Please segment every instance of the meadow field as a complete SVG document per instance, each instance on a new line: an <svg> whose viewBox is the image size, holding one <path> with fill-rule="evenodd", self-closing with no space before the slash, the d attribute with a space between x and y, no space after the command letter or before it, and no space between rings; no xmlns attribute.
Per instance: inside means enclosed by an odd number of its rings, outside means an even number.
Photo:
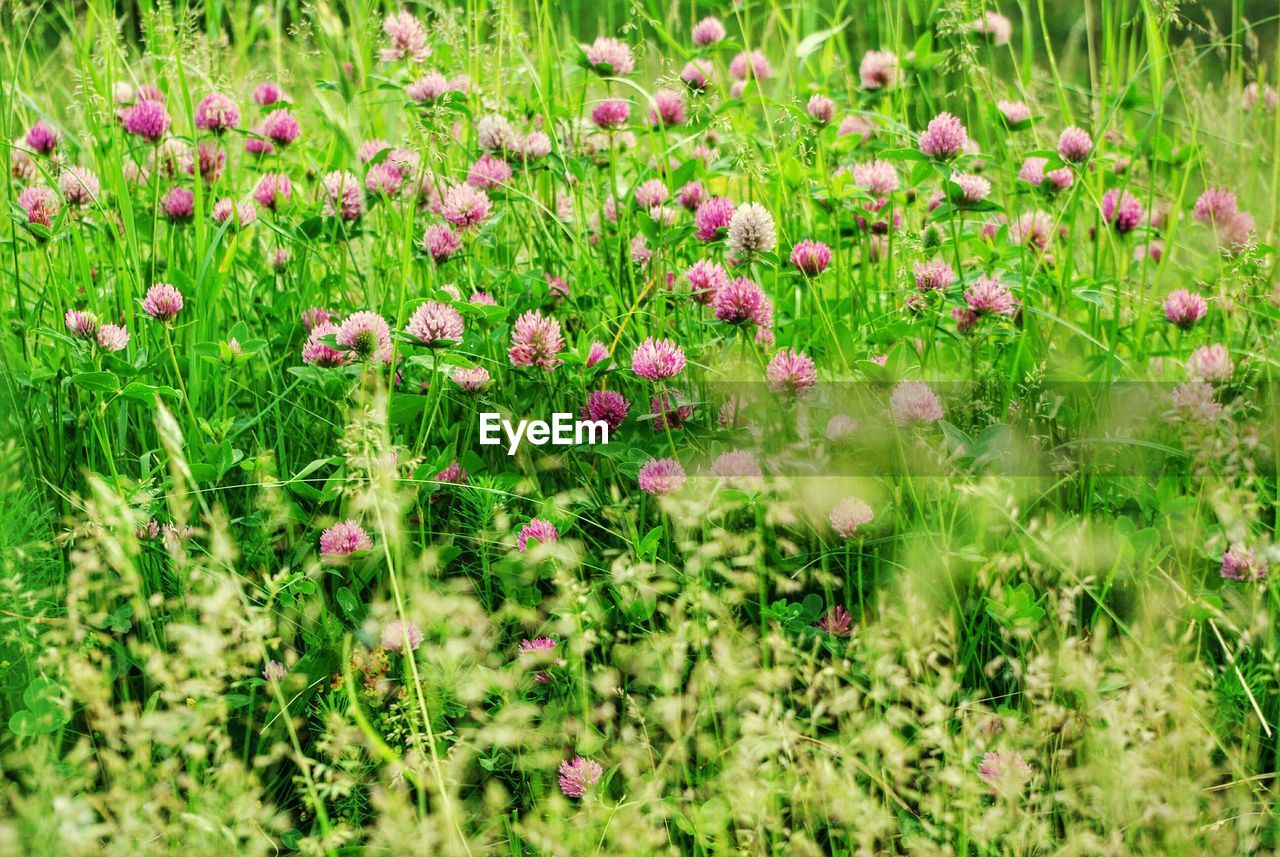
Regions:
<svg viewBox="0 0 1280 857"><path fill-rule="evenodd" d="M1274 2L873 0L674 2L304 0L13 0L0 4L0 139L7 168L0 246L0 855L207 855L1213 855L1275 853L1280 684L1276 537L1280 358L1280 51Z"/></svg>

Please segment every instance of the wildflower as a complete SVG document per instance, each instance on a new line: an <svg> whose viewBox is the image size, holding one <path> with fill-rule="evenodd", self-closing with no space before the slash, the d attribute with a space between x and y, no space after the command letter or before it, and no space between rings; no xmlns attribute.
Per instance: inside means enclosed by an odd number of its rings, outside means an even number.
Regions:
<svg viewBox="0 0 1280 857"><path fill-rule="evenodd" d="M390 362L393 350L388 323L382 316L368 311L358 311L348 316L339 327L336 338L337 344L353 352L358 359L380 362L386 364Z"/></svg>
<svg viewBox="0 0 1280 857"><path fill-rule="evenodd" d="M898 426L928 425L941 419L944 415L942 406L936 394L925 383L918 381L903 381L896 386L890 396L891 410Z"/></svg>
<svg viewBox="0 0 1280 857"><path fill-rule="evenodd" d="M629 409L629 401L619 393L611 390L596 390L589 394L586 404L580 410L583 419L593 421L603 421L608 425L611 431L616 430L624 421Z"/></svg>
<svg viewBox="0 0 1280 857"><path fill-rule="evenodd" d="M639 487L645 492L651 495L658 496L667 495L679 490L683 485L686 479L685 471L675 459L667 458L649 460L640 468L637 479Z"/></svg>
<svg viewBox="0 0 1280 857"><path fill-rule="evenodd" d="M100 191L100 183L98 177L87 169L77 166L68 166L61 173L59 177L59 188L64 198L69 204L76 205L91 203L98 198Z"/></svg>
<svg viewBox="0 0 1280 857"><path fill-rule="evenodd" d="M858 424L856 420L844 414L835 414L828 420L824 434L827 440L837 445L845 445L852 442L858 429Z"/></svg>
<svg viewBox="0 0 1280 857"><path fill-rule="evenodd" d="M240 119L240 111L234 100L224 94L215 92L204 97L196 106L195 121L196 127L211 131L216 134L220 134L239 125Z"/></svg>
<svg viewBox="0 0 1280 857"><path fill-rule="evenodd" d="M600 73L616 76L624 76L632 72L635 66L634 56L629 46L615 38L602 36L596 38L592 45L583 47L586 58L591 67Z"/></svg>
<svg viewBox="0 0 1280 857"><path fill-rule="evenodd" d="M842 606L836 606L817 622L817 628L833 636L840 637L849 637L853 635L851 614Z"/></svg>
<svg viewBox="0 0 1280 857"><path fill-rule="evenodd" d="M537 367L550 371L561 363L557 356L564 346L564 342L559 323L554 317L544 316L536 311L527 311L517 319L512 336L512 344L508 351L511 364L518 367Z"/></svg>
<svg viewBox="0 0 1280 857"><path fill-rule="evenodd" d="M978 769L979 776L990 788L993 793L999 795L1015 795L1021 792L1026 783L1030 780L1032 773L1031 767L1020 753L988 752L983 757Z"/></svg>
<svg viewBox="0 0 1280 857"><path fill-rule="evenodd" d="M1023 161L1018 174L1018 179L1029 183L1033 185L1038 186L1044 182L1045 178L1044 167L1048 164L1048 159L1043 157L1029 157Z"/></svg>
<svg viewBox="0 0 1280 857"><path fill-rule="evenodd" d="M595 105L591 112L591 119L597 127L606 130L617 128L626 123L630 113L630 106L628 102L616 100L608 100Z"/></svg>
<svg viewBox="0 0 1280 857"><path fill-rule="evenodd" d="M701 47L705 47L722 41L727 35L725 27L717 18L707 17L699 21L692 29L691 38L694 45Z"/></svg>
<svg viewBox="0 0 1280 857"><path fill-rule="evenodd" d="M444 75L436 71L432 71L418 78L406 87L406 93L410 99L416 102L436 102L451 90L450 82Z"/></svg>
<svg viewBox="0 0 1280 857"><path fill-rule="evenodd" d="M776 353L766 368L766 377L771 391L790 397L799 397L811 391L817 384L815 362L807 355L793 349L783 349Z"/></svg>
<svg viewBox="0 0 1280 857"><path fill-rule="evenodd" d="M466 182L473 187L484 190L504 185L510 181L513 173L511 168L504 160L485 153L474 163L468 172Z"/></svg>
<svg viewBox="0 0 1280 857"><path fill-rule="evenodd" d="M395 164L388 161L383 161L369 168L367 172L364 185L367 190L377 196L389 198L398 194L402 187L404 179L403 173Z"/></svg>
<svg viewBox="0 0 1280 857"><path fill-rule="evenodd" d="M1188 375L1192 378L1211 383L1219 383L1229 381L1234 370L1234 365L1225 346L1220 343L1208 346L1203 346L1197 349L1192 353L1187 362Z"/></svg>
<svg viewBox="0 0 1280 857"><path fill-rule="evenodd" d="M749 53L744 51L739 53L731 60L729 70L731 75L738 81L745 81L751 79L768 79L773 72L767 59L761 51L755 50Z"/></svg>
<svg viewBox="0 0 1280 857"><path fill-rule="evenodd" d="M577 755L573 759L560 763L558 780L560 789L567 797L580 798L584 796L592 786L600 780L603 774L603 769L597 762Z"/></svg>
<svg viewBox="0 0 1280 857"><path fill-rule="evenodd" d="M255 88L253 95L253 99L255 103L261 106L270 106L282 101L285 97L284 92L278 84L269 81L261 84Z"/></svg>
<svg viewBox="0 0 1280 857"><path fill-rule="evenodd" d="M849 539L856 536L859 528L868 524L874 519L874 514L870 506L860 499L855 497L849 497L840 501L829 514L828 519L832 527L842 538Z"/></svg>
<svg viewBox="0 0 1280 857"><path fill-rule="evenodd" d="M664 183L659 179L651 179L640 185L635 192L635 198L638 205L642 208L648 209L663 204L669 199L670 193Z"/></svg>
<svg viewBox="0 0 1280 857"><path fill-rule="evenodd" d="M987 198L991 191L991 183L983 177L971 174L958 173L951 176L952 182L959 186L962 196L961 202L970 204L979 202Z"/></svg>
<svg viewBox="0 0 1280 857"><path fill-rule="evenodd" d="M401 653L405 651L406 645L409 652L415 651L421 644L424 638L423 634L417 625L411 621L396 619L388 623L384 628L380 638L380 643L383 648L391 652Z"/></svg>
<svg viewBox="0 0 1280 857"><path fill-rule="evenodd" d="M446 191L441 206L441 213L447 221L465 230L481 223L488 217L491 209L491 203L486 193L468 184L455 184Z"/></svg>
<svg viewBox="0 0 1280 857"><path fill-rule="evenodd" d="M1024 102L1007 100L1001 100L997 102L997 107L1008 125L1017 126L1029 120L1031 115L1029 107Z"/></svg>
<svg viewBox="0 0 1280 857"><path fill-rule="evenodd" d="M426 228L421 244L422 249L430 255L436 263L443 263L462 248L462 243L460 237L450 226L443 224L434 224Z"/></svg>
<svg viewBox="0 0 1280 857"><path fill-rule="evenodd" d="M823 243L809 240L804 240L795 245L790 256L791 261L804 275L812 277L822 273L830 263L832 254L830 248Z"/></svg>
<svg viewBox="0 0 1280 857"><path fill-rule="evenodd" d="M687 63L681 71L680 78L688 87L694 90L702 90L707 86L714 73L713 66L706 60L695 59Z"/></svg>
<svg viewBox="0 0 1280 857"><path fill-rule="evenodd" d="M1239 212L1235 194L1224 188L1211 187L1205 190L1196 200L1193 210L1193 216L1196 220L1209 225L1219 222L1227 222Z"/></svg>
<svg viewBox="0 0 1280 857"><path fill-rule="evenodd" d="M693 413L693 406L682 404L678 398L663 393L650 399L650 414L653 418L652 423L654 431L662 431L668 429L680 429Z"/></svg>
<svg viewBox="0 0 1280 857"><path fill-rule="evenodd" d="M712 197L703 202L696 210L694 219L695 227L695 237L699 240L707 242L715 240L720 236L720 230L729 228L735 212L733 203L729 199L721 197Z"/></svg>
<svg viewBox="0 0 1280 857"><path fill-rule="evenodd" d="M23 189L19 195L18 200L19 205L28 216L28 222L40 224L47 227L51 225L51 220L57 213L59 209L59 200L52 189L42 185L32 185Z"/></svg>
<svg viewBox="0 0 1280 857"><path fill-rule="evenodd" d="M984 14L982 18L970 24L970 31L990 37L992 45L1000 46L1007 45L1010 41L1012 33L1012 24L1009 18L997 12L988 10Z"/></svg>
<svg viewBox="0 0 1280 857"><path fill-rule="evenodd" d="M488 387L491 382L491 376L487 369L482 367L468 368L459 367L454 369L450 379L466 392L475 394L481 392Z"/></svg>
<svg viewBox="0 0 1280 857"><path fill-rule="evenodd" d="M1206 424L1216 421L1222 414L1222 406L1216 401L1214 388L1210 384L1200 380L1191 380L1178 385L1171 393L1170 398L1173 409L1172 416L1187 423Z"/></svg>
<svg viewBox="0 0 1280 857"><path fill-rule="evenodd" d="M295 141L300 136L300 127L295 117L287 109L277 109L266 116L261 125L261 134L280 146L286 146Z"/></svg>
<svg viewBox="0 0 1280 857"><path fill-rule="evenodd" d="M650 111L649 117L650 125L654 127L669 127L683 125L687 118L686 106L683 97L679 92L669 89L659 89L653 93L654 107Z"/></svg>
<svg viewBox="0 0 1280 857"><path fill-rule="evenodd" d="M431 49L427 42L427 34L425 28L417 18L407 11L402 11L388 16L384 21L383 29L389 40L389 44L381 50L380 56L383 61L392 61L406 59L421 63L431 55Z"/></svg>
<svg viewBox="0 0 1280 857"><path fill-rule="evenodd" d="M853 180L860 187L877 197L885 197L897 190L900 184L900 178L895 168L891 162L876 159L868 162L861 162L854 165L852 169Z"/></svg>
<svg viewBox="0 0 1280 857"><path fill-rule="evenodd" d="M1104 221L1110 224L1120 233L1126 233L1136 227L1142 221L1144 212L1141 203L1134 197L1126 191L1113 189L1106 192L1101 201L1101 209Z"/></svg>
<svg viewBox="0 0 1280 857"><path fill-rule="evenodd" d="M888 51L871 50L865 53L860 63L859 72L862 88L869 90L889 89L895 86L898 78L898 59L895 53Z"/></svg>
<svg viewBox="0 0 1280 857"><path fill-rule="evenodd" d="M351 353L333 348L321 340L329 336L337 336L340 327L326 319L311 326L308 338L302 349L302 358L304 363L327 368L347 364L351 359Z"/></svg>
<svg viewBox="0 0 1280 857"><path fill-rule="evenodd" d="M1008 288L996 278L980 276L964 294L969 310L979 316L989 314L1011 316L1015 314L1015 301Z"/></svg>
<svg viewBox="0 0 1280 857"><path fill-rule="evenodd" d="M593 341L589 349L585 364L587 368L594 366L609 358L610 353L607 347L601 342L597 341Z"/></svg>
<svg viewBox="0 0 1280 857"><path fill-rule="evenodd" d="M739 324L749 321L760 323L762 305L765 299L761 288L753 281L745 277L735 279L717 288L711 299L711 303L716 319L731 324Z"/></svg>
<svg viewBox="0 0 1280 857"><path fill-rule="evenodd" d="M426 347L436 347L454 344L462 339L464 328L461 316L451 305L435 301L426 301L415 311L406 327L406 332Z"/></svg>
<svg viewBox="0 0 1280 857"><path fill-rule="evenodd" d="M633 354L631 365L633 371L637 376L655 381L668 379L679 375L685 368L685 355L679 346L667 339L654 339L650 337L640 344Z"/></svg>
<svg viewBox="0 0 1280 857"><path fill-rule="evenodd" d="M158 142L170 128L171 119L163 103L158 100L143 99L124 109L121 114L121 122L126 132L151 143Z"/></svg>
<svg viewBox="0 0 1280 857"><path fill-rule="evenodd" d="M168 323L182 310L184 303L181 293L172 285L164 283L156 283L149 288L142 302L142 308L144 312L156 320Z"/></svg>
<svg viewBox="0 0 1280 857"><path fill-rule="evenodd" d="M921 292L934 291L944 291L955 282L955 274L951 266L941 259L935 259L927 262L918 262L913 266L913 271L916 288Z"/></svg>
<svg viewBox="0 0 1280 857"><path fill-rule="evenodd" d="M1171 293L1165 301L1163 307L1166 318L1169 322L1184 330L1188 330L1207 314L1207 303L1203 297L1184 289L1180 289Z"/></svg>
<svg viewBox="0 0 1280 857"><path fill-rule="evenodd" d="M517 546L519 551L524 552L528 550L530 539L541 545L549 544L558 541L559 533L555 525L544 519L533 518L520 529L517 538Z"/></svg>
<svg viewBox="0 0 1280 857"><path fill-rule="evenodd" d="M68 309L64 316L64 323L69 333L79 338L86 339L92 339L96 336L99 324L97 317L92 312L81 310Z"/></svg>
<svg viewBox="0 0 1280 857"><path fill-rule="evenodd" d="M943 112L930 121L925 132L920 136L919 149L924 154L937 159L946 160L954 157L962 152L969 139L966 130L960 120L949 113Z"/></svg>
<svg viewBox="0 0 1280 857"><path fill-rule="evenodd" d="M814 94L807 102L806 109L808 114L816 123L825 125L833 119L835 110L835 102L830 98L821 94Z"/></svg>
<svg viewBox="0 0 1280 857"><path fill-rule="evenodd" d="M59 135L42 120L37 120L24 137L26 146L37 153L46 156L53 152L59 141Z"/></svg>
<svg viewBox="0 0 1280 857"><path fill-rule="evenodd" d="M329 562L332 558L341 557L372 548L372 539L355 519L348 520L337 523L323 531L319 540L319 548L323 557Z"/></svg>
<svg viewBox="0 0 1280 857"><path fill-rule="evenodd" d="M710 474L732 485L753 488L758 487L763 477L759 463L750 451L741 449L727 451L719 455L713 462L710 468Z"/></svg>
<svg viewBox="0 0 1280 857"><path fill-rule="evenodd" d="M1259 556L1255 550L1238 544L1232 544L1224 554L1220 568L1220 574L1222 578L1239 581L1262 580L1267 576L1268 564L1264 556Z"/></svg>
<svg viewBox="0 0 1280 857"><path fill-rule="evenodd" d="M488 114L480 118L476 125L477 141L481 149L490 152L502 152L513 150L518 147L518 135L511 123L506 117L499 114Z"/></svg>
<svg viewBox="0 0 1280 857"><path fill-rule="evenodd" d="M278 682L283 680L287 677L289 670L282 662L273 659L268 660L264 668L261 672L263 679L269 682Z"/></svg>
<svg viewBox="0 0 1280 857"><path fill-rule="evenodd" d="M273 172L264 174L259 180L252 194L254 201L264 208L274 211L288 202L291 196L291 183L287 175Z"/></svg>
<svg viewBox="0 0 1280 857"><path fill-rule="evenodd" d="M859 135L863 137L870 137L872 133L872 126L863 117L856 115L850 115L842 119L837 131L837 136L842 137L853 135Z"/></svg>
<svg viewBox="0 0 1280 857"><path fill-rule="evenodd" d="M1069 126L1061 132L1058 143L1057 150L1063 161L1079 164L1087 160L1093 146L1093 142L1089 134L1082 129L1075 126Z"/></svg>
<svg viewBox="0 0 1280 857"><path fill-rule="evenodd" d="M532 639L523 639L519 645L519 653L522 659L530 658L536 660L541 660L545 663L550 653L554 651L558 644L556 640L546 637L539 637ZM552 681L552 675L547 670L540 670L534 674L535 681L545 684ZM565 663L563 659L554 659L553 665L562 667Z"/></svg>
<svg viewBox="0 0 1280 857"><path fill-rule="evenodd" d="M257 216L257 211L249 202L237 206L232 198L222 198L215 203L210 212L211 218L218 223L223 223L234 220L235 225L240 227L247 226L255 221Z"/></svg>
<svg viewBox="0 0 1280 857"><path fill-rule="evenodd" d="M1053 220L1045 211L1026 212L1010 225L1009 232L1010 239L1013 243L1033 247L1042 251L1046 249L1052 237Z"/></svg>
<svg viewBox="0 0 1280 857"><path fill-rule="evenodd" d="M776 237L773 219L769 212L759 203L746 203L734 211L728 227L727 245L730 251L739 256L746 256L756 253L766 253L772 250L776 243Z"/></svg>
<svg viewBox="0 0 1280 857"><path fill-rule="evenodd" d="M723 266L711 261L703 259L696 262L685 271L685 277L689 284L693 299L699 303L706 304L712 303L719 290L729 285L729 277Z"/></svg>
<svg viewBox="0 0 1280 857"><path fill-rule="evenodd" d="M347 171L330 171L323 179L325 202L322 212L324 216L332 217L337 216L346 221L353 221L359 218L363 212L364 204L363 192L356 176Z"/></svg>
<svg viewBox="0 0 1280 857"><path fill-rule="evenodd" d="M552 150L552 141L548 135L540 131L530 131L519 145L519 154L523 161L533 161L548 156Z"/></svg>

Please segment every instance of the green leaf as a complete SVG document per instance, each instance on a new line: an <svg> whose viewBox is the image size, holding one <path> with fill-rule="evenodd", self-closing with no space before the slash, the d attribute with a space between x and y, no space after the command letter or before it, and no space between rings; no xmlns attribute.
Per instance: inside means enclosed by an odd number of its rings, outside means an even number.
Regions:
<svg viewBox="0 0 1280 857"><path fill-rule="evenodd" d="M73 376L68 381L73 385L88 390L98 392L116 392L120 386L119 379L113 373L95 371L80 373Z"/></svg>

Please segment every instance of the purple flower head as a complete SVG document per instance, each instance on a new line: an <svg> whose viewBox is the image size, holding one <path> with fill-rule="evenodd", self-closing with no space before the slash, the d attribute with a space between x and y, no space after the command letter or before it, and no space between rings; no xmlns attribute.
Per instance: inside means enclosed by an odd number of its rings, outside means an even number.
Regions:
<svg viewBox="0 0 1280 857"><path fill-rule="evenodd" d="M1167 297L1163 307L1166 318L1169 322L1184 330L1188 330L1207 314L1207 302L1203 297L1184 289L1180 289L1173 292Z"/></svg>
<svg viewBox="0 0 1280 857"><path fill-rule="evenodd" d="M255 201L264 208L274 211L288 202L291 197L291 183L287 175L280 173L266 173L261 177L252 194Z"/></svg>
<svg viewBox="0 0 1280 857"><path fill-rule="evenodd" d="M278 109L266 115L260 127L262 135L279 145L286 146L295 141L300 134L300 127L295 117L287 109Z"/></svg>
<svg viewBox="0 0 1280 857"><path fill-rule="evenodd" d="M744 81L752 79L763 80L772 76L772 70L770 64L764 54L758 50L748 52L739 52L731 61L729 69L732 76L739 81Z"/></svg>
<svg viewBox="0 0 1280 857"><path fill-rule="evenodd" d="M422 249L430 255L436 263L442 263L446 261L462 248L462 242L457 233L449 226L445 224L434 224L426 228L421 244Z"/></svg>
<svg viewBox="0 0 1280 857"><path fill-rule="evenodd" d="M1031 116L1030 110L1024 102L1007 100L1001 100L997 102L997 107L1009 126L1017 126L1029 120Z"/></svg>
<svg viewBox="0 0 1280 857"><path fill-rule="evenodd" d="M584 46L584 52L587 60L593 69L601 70L603 74L613 76L625 76L634 70L635 62L631 47L615 38L600 36L589 46Z"/></svg>
<svg viewBox="0 0 1280 857"><path fill-rule="evenodd" d="M650 337L640 344L633 354L631 364L633 372L640 377L656 381L677 377L685 368L685 356L682 349L672 341L665 339L655 339Z"/></svg>
<svg viewBox="0 0 1280 857"><path fill-rule="evenodd" d="M985 199L991 193L991 185L988 180L978 175L963 173L952 174L951 180L960 188L962 196L961 204L970 204L979 202Z"/></svg>
<svg viewBox="0 0 1280 857"><path fill-rule="evenodd" d="M609 358L610 354L608 347L599 341L593 341L589 349L588 355L585 362L585 366L589 368L594 366Z"/></svg>
<svg viewBox="0 0 1280 857"><path fill-rule="evenodd" d="M722 197L711 197L699 205L695 213L695 236L698 240L706 242L716 240L719 236L722 229L728 230L734 214L734 205L729 199Z"/></svg>
<svg viewBox="0 0 1280 857"><path fill-rule="evenodd" d="M806 276L816 276L824 272L830 263L832 256L831 250L826 244L810 240L800 242L794 246L790 257L792 264Z"/></svg>
<svg viewBox="0 0 1280 857"><path fill-rule="evenodd" d="M842 606L836 606L817 622L818 629L837 637L851 637L853 633L851 614Z"/></svg>
<svg viewBox="0 0 1280 857"><path fill-rule="evenodd" d="M670 198L670 193L663 181L659 179L650 179L639 186L635 192L635 198L638 206L644 209L649 209L663 204Z"/></svg>
<svg viewBox="0 0 1280 857"><path fill-rule="evenodd" d="M594 124L601 129L615 129L626 123L630 113L630 106L628 102L617 100L608 100L595 105L591 112L591 117Z"/></svg>
<svg viewBox="0 0 1280 857"><path fill-rule="evenodd" d="M263 679L269 682L278 682L283 680L287 677L289 670L282 662L273 659L268 660L264 668L261 672Z"/></svg>
<svg viewBox="0 0 1280 857"><path fill-rule="evenodd" d="M1122 234L1131 231L1142 221L1144 214L1143 206L1137 199L1126 191L1113 189L1106 192L1101 201L1101 209L1104 221L1112 225L1115 230Z"/></svg>
<svg viewBox="0 0 1280 857"><path fill-rule="evenodd" d="M482 155L472 166L468 172L466 180L469 185L482 190L486 190L504 185L510 181L513 173L512 169L506 161L486 153Z"/></svg>
<svg viewBox="0 0 1280 857"><path fill-rule="evenodd" d="M520 552L527 552L530 540L534 540L536 543L544 545L558 541L559 533L554 524L544 519L533 518L521 528L517 536L517 546Z"/></svg>
<svg viewBox="0 0 1280 857"><path fill-rule="evenodd" d="M360 217L364 208L364 195L358 177L347 171L332 171L325 175L323 182L325 201L322 211L323 215L329 217L337 216L346 221L354 221Z"/></svg>
<svg viewBox="0 0 1280 857"><path fill-rule="evenodd" d="M451 378L460 388L469 393L478 394L488 387L491 382L490 373L484 367L466 368L458 367L453 370Z"/></svg>
<svg viewBox="0 0 1280 857"><path fill-rule="evenodd" d="M869 524L874 518L874 514L870 506L861 499L854 497L847 497L839 502L829 514L828 519L832 527L842 538L849 539L854 538L858 533L859 528Z"/></svg>
<svg viewBox="0 0 1280 857"><path fill-rule="evenodd" d="M527 311L518 318L513 329L511 346L508 351L511 364L518 367L536 367L551 371L562 362L556 357L564 347L564 341L559 323L554 317L546 316L536 311Z"/></svg>
<svg viewBox="0 0 1280 857"><path fill-rule="evenodd" d="M583 420L602 421L608 425L611 431L617 430L625 419L629 409L629 401L619 393L611 390L597 390L589 394L586 404L580 409Z"/></svg>
<svg viewBox="0 0 1280 857"><path fill-rule="evenodd" d="M350 519L335 524L322 532L319 541L319 548L322 555L326 560L349 555L358 551L368 550L372 548L372 540L369 535L356 520Z"/></svg>
<svg viewBox="0 0 1280 857"><path fill-rule="evenodd" d="M460 314L450 305L435 301L426 301L415 311L406 327L406 332L427 347L437 347L455 344L462 339L464 330L463 321Z"/></svg>
<svg viewBox="0 0 1280 857"><path fill-rule="evenodd" d="M814 94L809 99L806 106L807 113L814 122L824 125L832 121L834 117L836 105L832 99L822 94Z"/></svg>
<svg viewBox="0 0 1280 857"><path fill-rule="evenodd" d="M639 487L648 494L657 496L666 495L679 490L683 485L686 479L686 474L679 462L671 458L649 459L640 469L637 478Z"/></svg>
<svg viewBox="0 0 1280 857"><path fill-rule="evenodd" d="M897 190L900 185L900 178L892 162L875 159L868 162L861 162L854 165L852 169L852 175L855 183L876 197L885 197Z"/></svg>
<svg viewBox="0 0 1280 857"><path fill-rule="evenodd" d="M389 42L380 52L380 58L387 62L404 59L421 62L427 59L432 53L428 44L426 29L418 19L409 12L401 11L387 17L384 21L383 28Z"/></svg>
<svg viewBox="0 0 1280 857"><path fill-rule="evenodd" d="M1088 157L1094 145L1089 133L1075 126L1069 126L1060 133L1057 150L1061 159L1069 163L1083 163Z"/></svg>
<svg viewBox="0 0 1280 857"><path fill-rule="evenodd" d="M700 47L705 47L722 41L727 35L725 27L717 18L707 17L699 21L692 29L691 38L694 45Z"/></svg>
<svg viewBox="0 0 1280 857"><path fill-rule="evenodd" d="M927 156L941 160L951 159L963 151L969 139L964 125L952 114L943 112L930 121L925 132L920 136L919 145L920 151Z"/></svg>
<svg viewBox="0 0 1280 857"><path fill-rule="evenodd" d="M1239 212L1235 194L1226 188L1208 188L1197 198L1193 211L1193 217L1198 221L1211 225L1217 222L1227 222Z"/></svg>
<svg viewBox="0 0 1280 857"><path fill-rule="evenodd" d="M1211 383L1220 383L1229 381L1234 371L1234 364L1226 347L1220 343L1207 346L1203 346L1195 350L1187 360L1187 369L1189 377Z"/></svg>
<svg viewBox="0 0 1280 857"><path fill-rule="evenodd" d="M327 337L338 334L339 327L327 318L311 326L308 338L302 349L302 358L304 363L327 368L344 365L351 361L351 352L336 349L321 340Z"/></svg>
<svg viewBox="0 0 1280 857"><path fill-rule="evenodd" d="M955 281L955 273L949 264L939 258L925 262L919 262L914 265L913 270L916 288L921 292L934 291L946 291Z"/></svg>
<svg viewBox="0 0 1280 857"><path fill-rule="evenodd" d="M240 111L235 101L225 94L215 92L204 97L197 105L195 119L195 124L199 128L211 131L218 134L237 127L240 121Z"/></svg>
<svg viewBox="0 0 1280 857"><path fill-rule="evenodd" d="M1031 767L1020 753L998 752L988 752L983 757L978 767L978 774L994 793L1014 795L1019 794L1032 775Z"/></svg>
<svg viewBox="0 0 1280 857"><path fill-rule="evenodd" d="M699 303L708 304L713 302L716 294L730 283L729 275L721 265L706 259L702 259L694 263L685 273L685 277L688 281L693 299Z"/></svg>
<svg viewBox="0 0 1280 857"><path fill-rule="evenodd" d="M389 652L404 653L407 644L408 651L415 651L423 641L424 637L419 627L414 622L395 619L388 623L384 628L380 638L380 645Z"/></svg>
<svg viewBox="0 0 1280 857"><path fill-rule="evenodd" d="M393 350L389 326L381 315L367 311L358 311L348 316L339 327L336 338L337 344L354 353L357 359L379 362L385 364L390 362Z"/></svg>
<svg viewBox="0 0 1280 857"><path fill-rule="evenodd" d="M1265 557L1259 555L1254 549L1233 543L1225 553L1220 568L1220 574L1222 578L1239 581L1262 580L1266 578L1268 569L1268 563Z"/></svg>
<svg viewBox="0 0 1280 857"><path fill-rule="evenodd" d="M711 300L715 316L718 320L731 324L740 324L750 321L759 324L762 318L762 306L765 301L765 296L758 284L748 278L737 278L718 287Z"/></svg>
<svg viewBox="0 0 1280 857"><path fill-rule="evenodd" d="M577 756L571 760L567 760L560 765L558 781L560 789L567 797L576 798L581 798L603 777L603 769L600 764L592 760Z"/></svg>
<svg viewBox="0 0 1280 857"><path fill-rule="evenodd" d="M42 120L39 120L30 128L25 136L25 144L32 150L41 155L50 155L58 145L59 137L56 131L51 128Z"/></svg>
<svg viewBox="0 0 1280 857"><path fill-rule="evenodd" d="M142 308L145 313L157 320L163 322L170 322L182 309L184 304L182 295L175 287L166 283L156 283L149 288L142 302Z"/></svg>
<svg viewBox="0 0 1280 857"><path fill-rule="evenodd" d="M692 181L682 186L677 193L677 200L682 207L689 211L695 212L702 202L707 198L704 186L700 182Z"/></svg>
<svg viewBox="0 0 1280 857"><path fill-rule="evenodd" d="M73 165L65 168L59 176L59 188L65 199L70 205L82 205L94 202L100 196L100 181L94 173L87 169Z"/></svg>
<svg viewBox="0 0 1280 857"><path fill-rule="evenodd" d="M1016 304L1008 288L999 279L980 276L964 294L968 309L977 315L995 315L1014 316Z"/></svg>
<svg viewBox="0 0 1280 857"><path fill-rule="evenodd" d="M486 193L468 184L463 183L454 185L447 190L441 204L441 213L447 221L464 230L468 229L483 222L490 215L491 203Z"/></svg>
<svg viewBox="0 0 1280 857"><path fill-rule="evenodd" d="M279 85L273 82L264 82L254 89L253 98L255 103L261 106L271 106L285 98L284 92Z"/></svg>
<svg viewBox="0 0 1280 857"><path fill-rule="evenodd" d="M898 58L894 52L873 50L864 54L859 67L859 72L862 88L869 90L887 89L895 86L898 78Z"/></svg>
<svg viewBox="0 0 1280 857"><path fill-rule="evenodd" d="M167 132L171 123L169 114L163 103L159 100L143 99L124 109L121 113L121 122L126 132L151 143L158 142Z"/></svg>
<svg viewBox="0 0 1280 857"><path fill-rule="evenodd" d="M817 380L815 362L807 355L793 349L782 349L776 353L766 368L766 376L770 390L774 392L790 398L799 398L816 388Z"/></svg>
<svg viewBox="0 0 1280 857"><path fill-rule="evenodd" d="M680 78L690 89L699 90L705 89L714 75L714 69L709 61L696 59L687 63L681 71Z"/></svg>
<svg viewBox="0 0 1280 857"><path fill-rule="evenodd" d="M901 426L926 425L940 420L944 415L942 405L935 393L925 384L919 381L903 381L896 386L890 395L890 407L897 424Z"/></svg>
<svg viewBox="0 0 1280 857"><path fill-rule="evenodd" d="M653 94L654 105L649 114L649 122L652 127L669 127L683 125L687 118L687 111L683 95L679 92L669 89L658 89Z"/></svg>
<svg viewBox="0 0 1280 857"><path fill-rule="evenodd" d="M377 197L389 198L398 195L404 183L404 172L394 163L387 159L374 165L367 170L364 185L365 189Z"/></svg>

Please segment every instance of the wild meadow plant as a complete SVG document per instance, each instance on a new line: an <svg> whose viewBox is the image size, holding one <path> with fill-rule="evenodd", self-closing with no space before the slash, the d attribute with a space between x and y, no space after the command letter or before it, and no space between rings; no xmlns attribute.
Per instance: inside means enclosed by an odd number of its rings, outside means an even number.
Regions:
<svg viewBox="0 0 1280 857"><path fill-rule="evenodd" d="M1066 23L1042 1L696 4L225 2L15 2L0 5L0 139L6 141L0 498L0 854L374 854L1199 855L1275 851L1279 712L1276 566L1280 177L1276 19L1216 5L1089 0ZM594 429L560 437L561 417Z"/></svg>

